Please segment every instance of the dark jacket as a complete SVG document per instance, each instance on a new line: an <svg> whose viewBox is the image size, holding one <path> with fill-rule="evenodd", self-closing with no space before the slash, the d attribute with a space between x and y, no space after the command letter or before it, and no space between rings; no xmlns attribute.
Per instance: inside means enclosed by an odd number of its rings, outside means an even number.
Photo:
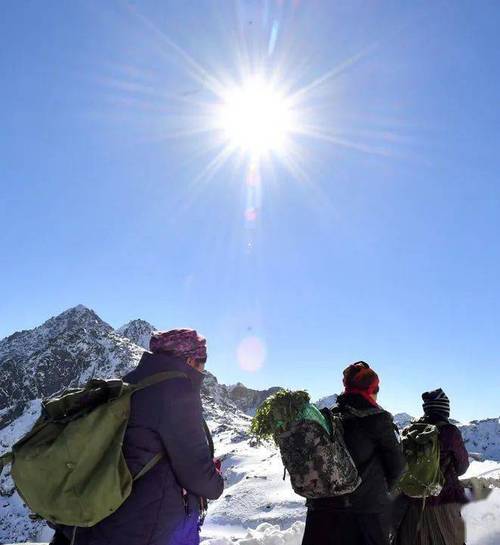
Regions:
<svg viewBox="0 0 500 545"><path fill-rule="evenodd" d="M398 480L404 468L404 461L391 414L379 407L374 407L360 395L356 394L338 396L338 406L332 410L341 414L344 425L344 437L349 451L357 468L362 480L361 484L353 493L333 498L325 498L314 500L308 500L307 504L310 509L317 510L345 510L355 513L383 513L390 501L389 492Z"/></svg>
<svg viewBox="0 0 500 545"><path fill-rule="evenodd" d="M145 352L137 368L123 379L134 384L149 376L164 371L183 371L189 378L178 378L165 381L142 390L132 396L130 418L124 441L123 450L128 465L133 475L137 474L155 454L164 450L167 454L157 465L135 483L131 495L117 511L97 525L89 529L78 528L76 536L76 545L195 545L199 543L198 521L199 517L199 497L217 499L223 492L223 479L215 469L203 426L200 392L203 375L187 365L181 360L165 354L153 354ZM187 490L186 502L183 498L183 489ZM70 536L70 529L65 529L65 535Z"/></svg>
<svg viewBox="0 0 500 545"><path fill-rule="evenodd" d="M469 459L460 430L454 425L446 421L428 415L424 420L433 424L439 424L440 465L444 475L445 481L442 491L438 496L426 498L426 504L431 505L441 505L451 503L467 503L463 486L461 484L458 477L466 472L469 466Z"/></svg>

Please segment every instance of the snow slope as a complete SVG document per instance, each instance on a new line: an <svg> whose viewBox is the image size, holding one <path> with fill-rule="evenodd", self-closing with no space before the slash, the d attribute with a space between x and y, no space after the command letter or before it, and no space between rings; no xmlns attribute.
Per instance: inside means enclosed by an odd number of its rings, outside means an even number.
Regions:
<svg viewBox="0 0 500 545"><path fill-rule="evenodd" d="M202 532L203 545L300 545L302 537L305 514L304 499L294 494L288 480L282 481L283 470L278 452L272 444L257 445L251 440L233 440L230 427L223 431L217 428L212 420L211 425L215 431L216 452L223 460L223 468L226 481L226 487L222 498L210 504L207 521ZM468 529L468 545L500 545L500 490L496 488L487 500L470 504L463 510ZM474 477L500 478L500 463L492 460L486 461L472 461L469 469L464 478ZM248 419L242 419L236 428L240 430L248 424Z"/></svg>
<svg viewBox="0 0 500 545"><path fill-rule="evenodd" d="M462 512L467 526L467 545L500 545L500 490L496 489L487 500L470 504L465 507ZM303 521L297 521L285 530L278 524L263 523L254 530L246 530L240 538L229 535L220 535L202 540L202 545L301 545L304 526Z"/></svg>
<svg viewBox="0 0 500 545"><path fill-rule="evenodd" d="M228 531L220 530L217 535L207 538L202 538L202 545L301 545L304 523L300 521L296 521L286 529L278 524L262 523L255 529L246 530L228 527ZM495 490L488 500L467 505L462 511L467 525L467 545L499 545L500 541L500 490ZM36 545L33 543L26 543L22 545Z"/></svg>
<svg viewBox="0 0 500 545"><path fill-rule="evenodd" d="M468 424L459 425L467 448L469 452L479 453L485 459L490 459L500 461L500 418L493 418L477 421L473 421Z"/></svg>

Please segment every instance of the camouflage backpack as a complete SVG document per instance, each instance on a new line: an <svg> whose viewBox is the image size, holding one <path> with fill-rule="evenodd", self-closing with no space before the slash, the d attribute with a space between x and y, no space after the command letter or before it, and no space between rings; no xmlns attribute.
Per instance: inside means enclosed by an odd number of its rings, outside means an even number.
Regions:
<svg viewBox="0 0 500 545"><path fill-rule="evenodd" d="M278 436L277 440L285 470L289 473L292 486L297 494L309 499L337 496L353 492L361 482L357 469L344 441L342 419L339 415L334 415L329 409L323 409L321 413L327 421L328 427L323 426L318 418L302 418L292 423L289 429Z"/></svg>
<svg viewBox="0 0 500 545"><path fill-rule="evenodd" d="M421 420L417 420L404 429L401 436L402 449L407 462L407 470L400 480L399 485L400 490L407 496L415 498L425 498L429 496L437 496L441 492L444 482L443 474L441 470L440 463L439 425L430 424Z"/></svg>

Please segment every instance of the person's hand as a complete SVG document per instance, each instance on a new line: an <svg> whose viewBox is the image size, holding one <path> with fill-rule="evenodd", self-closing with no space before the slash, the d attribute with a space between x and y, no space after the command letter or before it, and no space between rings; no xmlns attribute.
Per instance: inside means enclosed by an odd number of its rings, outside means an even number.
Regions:
<svg viewBox="0 0 500 545"><path fill-rule="evenodd" d="M217 472L221 475L222 475L221 460L216 458L216 459L213 460L214 464L215 467Z"/></svg>

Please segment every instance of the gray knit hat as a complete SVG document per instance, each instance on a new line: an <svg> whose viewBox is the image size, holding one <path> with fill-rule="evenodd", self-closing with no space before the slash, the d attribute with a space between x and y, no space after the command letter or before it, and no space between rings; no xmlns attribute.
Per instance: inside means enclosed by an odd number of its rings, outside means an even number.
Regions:
<svg viewBox="0 0 500 545"><path fill-rule="evenodd" d="M448 419L450 415L450 403L449 399L441 388L439 388L433 391L425 392L422 395L424 413L428 416L435 416Z"/></svg>

